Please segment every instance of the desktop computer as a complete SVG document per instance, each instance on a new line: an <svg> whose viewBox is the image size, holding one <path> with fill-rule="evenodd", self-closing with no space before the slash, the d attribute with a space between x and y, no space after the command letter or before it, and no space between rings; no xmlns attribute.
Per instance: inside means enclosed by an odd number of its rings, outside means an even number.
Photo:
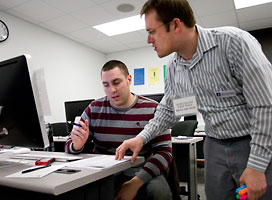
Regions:
<svg viewBox="0 0 272 200"><path fill-rule="evenodd" d="M22 147L37 148L45 148L49 146L48 136L46 130L40 103L37 92L34 87L35 86L32 81L31 72L31 55L23 55L0 62L0 145L18 146Z"/></svg>

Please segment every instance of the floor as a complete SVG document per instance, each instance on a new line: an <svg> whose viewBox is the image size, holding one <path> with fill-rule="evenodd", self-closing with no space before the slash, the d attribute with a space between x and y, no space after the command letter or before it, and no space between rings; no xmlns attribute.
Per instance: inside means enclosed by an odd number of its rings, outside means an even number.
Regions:
<svg viewBox="0 0 272 200"><path fill-rule="evenodd" d="M198 189L198 195L200 196L200 200L206 200L206 197L204 187L204 169L205 171L204 167L198 167L197 169L197 173ZM182 196L181 194L181 199L184 200L188 200L188 197L186 196ZM182 186L186 186L187 188L187 183L185 183L181 182L180 185ZM187 189L186 187L186 191L188 191Z"/></svg>

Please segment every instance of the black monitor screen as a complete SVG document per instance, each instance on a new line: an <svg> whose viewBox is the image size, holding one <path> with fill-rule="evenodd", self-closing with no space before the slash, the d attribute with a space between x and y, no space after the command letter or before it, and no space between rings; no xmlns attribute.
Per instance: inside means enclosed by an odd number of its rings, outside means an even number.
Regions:
<svg viewBox="0 0 272 200"><path fill-rule="evenodd" d="M81 115L85 109L94 99L87 99L87 100L69 101L67 101L64 103L65 105L66 121L70 121L74 122L75 118ZM67 132L70 133L73 127L73 125L67 123L66 122Z"/></svg>
<svg viewBox="0 0 272 200"><path fill-rule="evenodd" d="M27 55L23 55L15 58L0 62L0 145L20 146L27 147L36 147L43 148L48 146L48 137L45 128L45 124L40 115L41 111L37 109L37 99L32 88L32 84L28 67L31 57Z"/></svg>
<svg viewBox="0 0 272 200"><path fill-rule="evenodd" d="M156 101L157 101L159 104L162 99L164 95L163 93L158 93L160 94L151 94L141 95L143 96Z"/></svg>

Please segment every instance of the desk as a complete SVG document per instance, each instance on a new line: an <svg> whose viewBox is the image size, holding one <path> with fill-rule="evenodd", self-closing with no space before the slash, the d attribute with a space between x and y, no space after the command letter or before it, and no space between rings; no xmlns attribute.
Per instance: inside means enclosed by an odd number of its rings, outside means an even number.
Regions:
<svg viewBox="0 0 272 200"><path fill-rule="evenodd" d="M194 137L190 139L177 139L174 137L172 137L173 151L179 174L180 181L185 178L188 183L188 187L189 197L190 200L196 200L198 199L197 194L197 164L196 147L196 143L203 140L203 138L201 137ZM180 174L185 174L181 172L184 171L188 172L186 177L185 177ZM187 162L187 167L186 165Z"/></svg>
<svg viewBox="0 0 272 200"><path fill-rule="evenodd" d="M54 172L40 179L22 178L7 178L6 176L24 169L31 166L25 164L8 167L0 168L0 190L1 198L17 199L19 195L20 199L34 200L41 199L41 200L48 199L81 199L104 200L113 199L114 195L114 179L113 174L122 171L131 167L130 162L125 162L116 166L102 170L82 168L80 170L82 171L72 174L62 174ZM55 155L66 155L65 153L55 152L38 152L39 154L43 154L46 156L50 155L52 157ZM144 162L144 158L138 157L134 164L136 165ZM85 157L100 156L96 154L81 154L79 155ZM1 155L0 159L3 159L3 155ZM35 154L36 152L31 152L31 154ZM53 163L57 164L58 162Z"/></svg>
<svg viewBox="0 0 272 200"><path fill-rule="evenodd" d="M204 155L203 148L206 135L207 134L203 131L199 132L195 132L194 135L196 137L202 137L203 139L203 140L197 143L197 162L198 166L203 167L205 166Z"/></svg>

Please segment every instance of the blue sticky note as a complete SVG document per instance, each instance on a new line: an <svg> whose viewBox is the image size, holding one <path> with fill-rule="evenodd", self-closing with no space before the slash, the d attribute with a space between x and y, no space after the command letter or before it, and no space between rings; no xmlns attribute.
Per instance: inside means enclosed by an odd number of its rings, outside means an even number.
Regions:
<svg viewBox="0 0 272 200"><path fill-rule="evenodd" d="M144 68L136 68L138 69L134 69L134 85L144 85Z"/></svg>

